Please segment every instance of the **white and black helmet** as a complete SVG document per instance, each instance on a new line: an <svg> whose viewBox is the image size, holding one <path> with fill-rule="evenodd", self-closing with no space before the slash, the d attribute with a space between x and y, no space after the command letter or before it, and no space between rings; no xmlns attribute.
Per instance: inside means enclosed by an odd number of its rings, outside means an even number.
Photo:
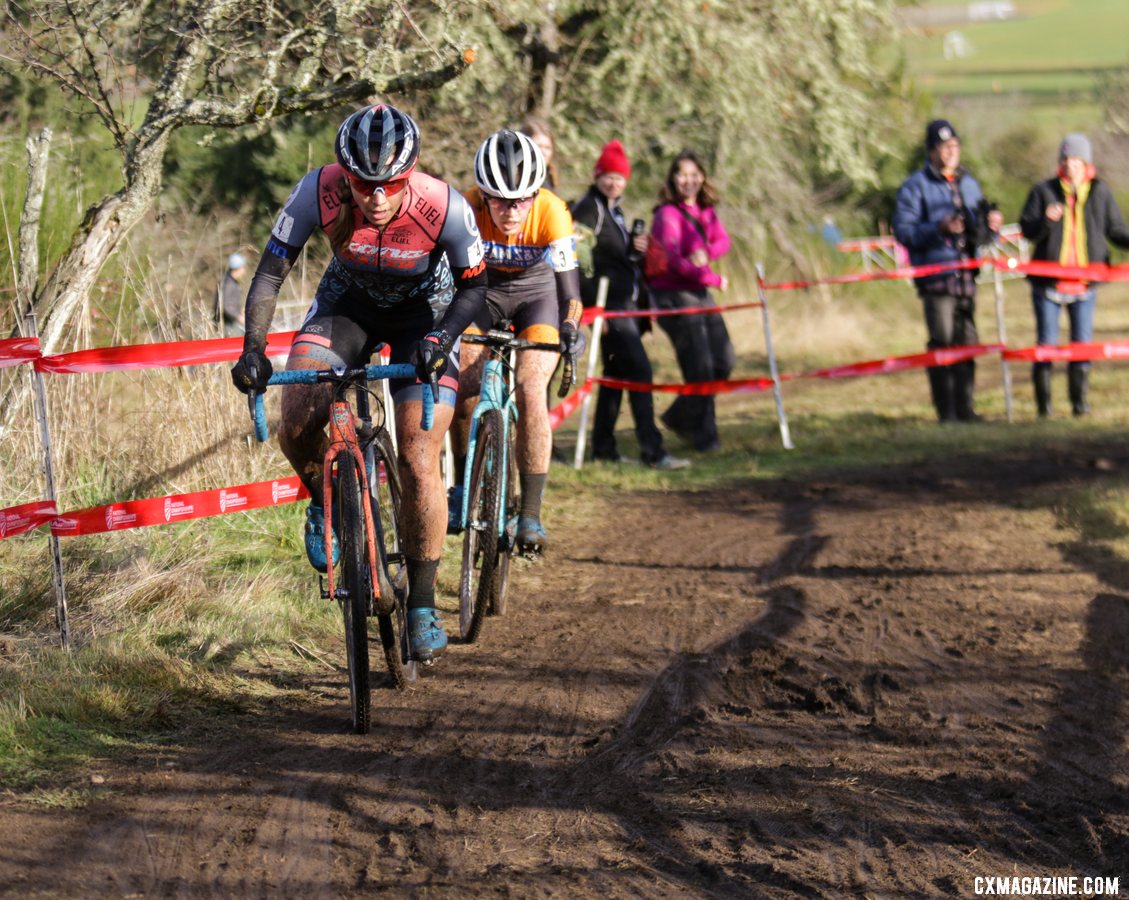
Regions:
<svg viewBox="0 0 1129 900"><path fill-rule="evenodd" d="M478 149L475 159L475 180L480 190L486 195L511 200L519 200L531 196L541 187L546 175L545 161L541 151L529 136L504 128L488 137Z"/></svg>
<svg viewBox="0 0 1129 900"><path fill-rule="evenodd" d="M418 126L410 116L390 105L380 104L353 112L338 129L335 145L336 159L347 172L365 181L385 181L407 175L414 168L419 156L420 136Z"/></svg>

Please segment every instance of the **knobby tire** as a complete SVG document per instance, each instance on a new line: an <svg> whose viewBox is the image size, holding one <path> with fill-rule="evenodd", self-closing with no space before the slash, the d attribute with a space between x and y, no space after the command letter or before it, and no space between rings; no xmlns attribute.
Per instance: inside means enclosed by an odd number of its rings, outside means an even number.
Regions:
<svg viewBox="0 0 1129 900"><path fill-rule="evenodd" d="M368 640L368 618L372 595L367 553L366 528L362 503L361 484L352 454L343 451L337 458L337 508L340 518L341 557L339 582L344 593L339 602L343 613L353 728L354 733L364 734L370 731L371 697Z"/></svg>
<svg viewBox="0 0 1129 900"><path fill-rule="evenodd" d="M376 543L380 561L378 574L381 602L376 614L383 653L392 683L397 689L403 689L415 676L415 668L408 659L406 610L407 594L407 572L400 544L400 515L402 491L395 451L388 433L382 430L375 437L373 450L376 463L370 488L373 498L373 514L378 530ZM382 466L385 474L383 481L380 476Z"/></svg>
<svg viewBox="0 0 1129 900"><path fill-rule="evenodd" d="M516 421L511 420L506 438L507 460L506 464L507 476L505 498L504 522L505 532L498 552L497 569L493 592L487 612L493 615L505 615L508 604L508 584L512 552L516 541L516 530L520 504L519 497L519 481L516 451Z"/></svg>
<svg viewBox="0 0 1129 900"><path fill-rule="evenodd" d="M502 430L499 411L491 410L480 419L468 497L468 514L465 532L460 587L460 629L463 642L472 643L478 638L484 616L493 597L499 547L498 483L502 475L500 471Z"/></svg>

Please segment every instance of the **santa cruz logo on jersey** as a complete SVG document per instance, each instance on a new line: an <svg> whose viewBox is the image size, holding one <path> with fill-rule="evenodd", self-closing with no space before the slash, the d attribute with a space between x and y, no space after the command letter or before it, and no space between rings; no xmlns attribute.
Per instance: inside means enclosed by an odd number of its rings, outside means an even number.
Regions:
<svg viewBox="0 0 1129 900"><path fill-rule="evenodd" d="M356 265L408 273L421 273L427 270L430 252L428 250L407 248L392 246L379 246L367 241L354 239L338 253L343 261L348 265Z"/></svg>
<svg viewBox="0 0 1129 900"><path fill-rule="evenodd" d="M484 241L484 248L487 264L491 266L498 266L510 268L529 268L539 263L547 257L547 248L543 246L532 246L516 244L510 245L489 241Z"/></svg>

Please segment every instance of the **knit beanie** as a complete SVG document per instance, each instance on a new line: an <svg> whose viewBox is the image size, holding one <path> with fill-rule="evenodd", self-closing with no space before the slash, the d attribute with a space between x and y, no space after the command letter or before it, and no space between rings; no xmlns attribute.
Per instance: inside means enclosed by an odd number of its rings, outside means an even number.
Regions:
<svg viewBox="0 0 1129 900"><path fill-rule="evenodd" d="M631 167L621 142L613 139L604 146L596 163L594 169L596 175L611 173L621 174L625 179L630 177Z"/></svg>
<svg viewBox="0 0 1129 900"><path fill-rule="evenodd" d="M1065 136L1060 147L1059 156L1060 161L1070 158L1077 158L1088 164L1092 162L1092 150L1090 142L1086 136L1080 133L1072 133Z"/></svg>
<svg viewBox="0 0 1129 900"><path fill-rule="evenodd" d="M942 119L938 119L929 122L926 129L925 144L926 150L930 151L941 144L953 139L959 139L958 134L949 121Z"/></svg>

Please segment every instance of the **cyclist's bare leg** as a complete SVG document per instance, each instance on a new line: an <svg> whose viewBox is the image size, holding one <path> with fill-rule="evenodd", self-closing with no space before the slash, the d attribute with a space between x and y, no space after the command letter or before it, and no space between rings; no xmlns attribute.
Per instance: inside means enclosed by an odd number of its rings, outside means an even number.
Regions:
<svg viewBox="0 0 1129 900"><path fill-rule="evenodd" d="M517 436L517 452L519 471L523 474L548 472L550 462L552 437L547 401L547 388L560 355L552 351L529 350L519 354L516 382L516 401L519 413L519 424Z"/></svg>
<svg viewBox="0 0 1129 900"><path fill-rule="evenodd" d="M280 448L319 506L322 496L323 461L329 442L325 430L332 401L332 384L283 386L281 405L282 420L279 436ZM328 363L312 359L291 357L287 363L286 370L319 370L329 368Z"/></svg>
<svg viewBox="0 0 1129 900"><path fill-rule="evenodd" d="M463 342L460 346L460 363L459 384L454 419L451 429L452 449L457 460L465 457L468 445L470 425L479 396L486 352L486 348L481 345Z"/></svg>
<svg viewBox="0 0 1129 900"><path fill-rule="evenodd" d="M434 408L434 422L430 431L424 431L420 424L422 404L420 400L409 400L396 404L399 465L403 494L401 507L403 548L407 557L424 560L438 560L442 554L447 521L447 501L440 468L440 459L445 435L452 422L453 408L439 403Z"/></svg>

